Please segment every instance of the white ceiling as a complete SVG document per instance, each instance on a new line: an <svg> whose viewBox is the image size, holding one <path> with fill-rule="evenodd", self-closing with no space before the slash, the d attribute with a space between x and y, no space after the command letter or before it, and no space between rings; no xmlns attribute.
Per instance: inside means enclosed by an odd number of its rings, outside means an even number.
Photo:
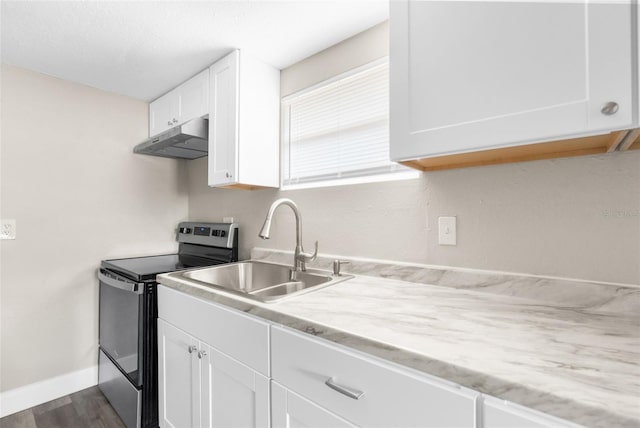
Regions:
<svg viewBox="0 0 640 428"><path fill-rule="evenodd" d="M245 49L264 61L281 69L370 27L388 18L388 0L295 1L22 1L1 1L1 57L3 62L146 101L152 100L203 69L234 48Z"/></svg>

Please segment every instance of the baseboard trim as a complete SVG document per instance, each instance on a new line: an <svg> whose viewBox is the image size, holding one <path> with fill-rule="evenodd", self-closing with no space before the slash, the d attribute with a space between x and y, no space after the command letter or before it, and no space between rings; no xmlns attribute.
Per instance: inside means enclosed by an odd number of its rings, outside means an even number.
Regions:
<svg viewBox="0 0 640 428"><path fill-rule="evenodd" d="M61 397L87 388L97 384L98 374L98 365L91 367L40 381L0 393L0 418Z"/></svg>

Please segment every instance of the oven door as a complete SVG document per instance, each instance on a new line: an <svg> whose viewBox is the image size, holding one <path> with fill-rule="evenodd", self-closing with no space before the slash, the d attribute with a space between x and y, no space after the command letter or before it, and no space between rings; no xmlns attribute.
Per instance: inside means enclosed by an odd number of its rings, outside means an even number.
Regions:
<svg viewBox="0 0 640 428"><path fill-rule="evenodd" d="M145 284L134 282L105 269L101 269L98 275L99 281L99 339L100 347L103 351L119 368L122 373L139 389L142 385L143 362L144 294Z"/></svg>

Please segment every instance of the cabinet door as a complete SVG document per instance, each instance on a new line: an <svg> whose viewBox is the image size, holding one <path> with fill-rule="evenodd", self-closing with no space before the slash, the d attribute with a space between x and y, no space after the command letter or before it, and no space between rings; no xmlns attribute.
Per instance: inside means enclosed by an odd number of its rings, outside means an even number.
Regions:
<svg viewBox="0 0 640 428"><path fill-rule="evenodd" d="M267 378L209 346L201 343L200 347L201 399L201 404L200 422L196 426L211 428L225 428L240 427L244 428L257 427L267 428L269 424L269 382Z"/></svg>
<svg viewBox="0 0 640 428"><path fill-rule="evenodd" d="M236 176L238 159L238 107L239 85L239 51L235 51L210 67L209 144L208 167L208 186L231 184L237 182Z"/></svg>
<svg viewBox="0 0 640 428"><path fill-rule="evenodd" d="M631 7L629 3L545 2L400 1L391 2L391 159L402 160L551 140L581 135L601 133L628 127L632 124ZM602 114L601 109L609 101L619 105L616 114Z"/></svg>
<svg viewBox="0 0 640 428"><path fill-rule="evenodd" d="M159 375L159 414L160 426L164 428L182 428L194 426L195 416L199 411L199 402L198 397L199 379L197 367L198 361L196 357L198 342L186 333L158 318L158 345L159 355L158 359Z"/></svg>
<svg viewBox="0 0 640 428"><path fill-rule="evenodd" d="M288 390L275 382L272 382L272 427L275 428L352 428L355 426L317 405Z"/></svg>
<svg viewBox="0 0 640 428"><path fill-rule="evenodd" d="M149 108L149 136L151 137L169 129L176 125L178 121L179 95L177 90L173 90L150 103Z"/></svg>
<svg viewBox="0 0 640 428"><path fill-rule="evenodd" d="M197 117L202 117L208 114L209 102L209 70L207 69L182 84L179 88L179 123L184 123Z"/></svg>

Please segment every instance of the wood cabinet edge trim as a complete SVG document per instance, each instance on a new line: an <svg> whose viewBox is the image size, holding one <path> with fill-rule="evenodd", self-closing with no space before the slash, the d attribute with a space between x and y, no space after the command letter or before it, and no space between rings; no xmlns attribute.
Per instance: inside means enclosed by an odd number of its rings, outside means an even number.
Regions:
<svg viewBox="0 0 640 428"><path fill-rule="evenodd" d="M598 154L615 151L616 147L622 150L620 145L630 141L629 145L635 142L640 149L640 128L630 132L636 137L624 139L629 135L630 130L624 130L598 135L516 146L426 158L398 162L409 167L423 171L432 171L468 167L509 163ZM585 148L575 148L584 142ZM535 152L536 146L541 151Z"/></svg>

